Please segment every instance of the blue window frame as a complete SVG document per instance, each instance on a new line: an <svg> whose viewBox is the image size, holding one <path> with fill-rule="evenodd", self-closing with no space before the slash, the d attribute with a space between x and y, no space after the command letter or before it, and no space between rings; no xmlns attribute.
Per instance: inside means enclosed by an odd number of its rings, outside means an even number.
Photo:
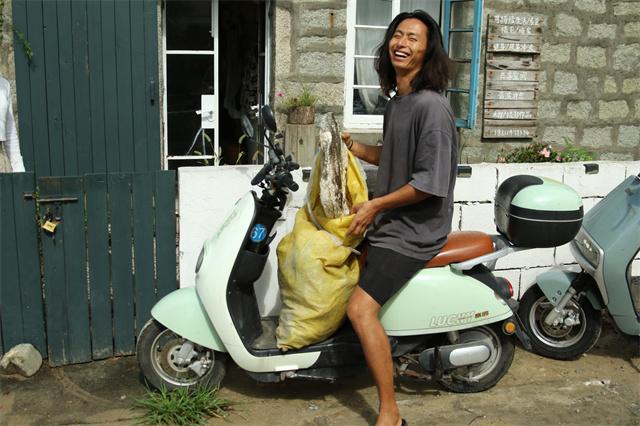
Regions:
<svg viewBox="0 0 640 426"><path fill-rule="evenodd" d="M463 110L462 116L456 118L457 127L470 129L474 128L476 120L478 89L478 81L480 69L481 38L480 33L482 22L482 0L443 0L443 16L441 25L445 49L454 62L454 68L461 68L469 63L469 75L468 82L464 79L454 79L451 86L447 91L450 100L455 110ZM471 49L467 49L468 43L456 46L454 38L458 35L465 35L470 36ZM453 98L467 96L467 102L456 102ZM456 52L470 53L470 57L466 56L460 57L456 55ZM470 23L465 19L465 15L473 17ZM462 103L466 104L466 108L455 108ZM465 7L473 7L473 11L462 9ZM458 70L454 70L454 75L459 75Z"/></svg>

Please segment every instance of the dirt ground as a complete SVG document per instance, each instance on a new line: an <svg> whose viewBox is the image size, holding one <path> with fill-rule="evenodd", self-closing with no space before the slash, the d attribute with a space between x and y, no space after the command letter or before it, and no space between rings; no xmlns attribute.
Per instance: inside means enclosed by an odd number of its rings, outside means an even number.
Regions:
<svg viewBox="0 0 640 426"><path fill-rule="evenodd" d="M513 364L507 376L491 390L477 394L455 394L445 391L436 383L427 383L404 379L397 382L397 395L403 415L411 425L442 424L467 425L550 425L554 424L607 425L640 425L640 341L619 334L607 324L599 343L590 353L576 361L564 362L541 358L518 347ZM141 381L135 357L125 357L61 368L44 367L32 378L0 377L0 425L62 425L81 424L126 425L135 424L139 412L131 410L132 402L144 395L145 389ZM257 384L235 366L230 366L221 395L235 402L233 411L225 420L211 419L209 425L237 424L250 425L373 425L375 420L376 393L367 372L332 384L312 382L293 381L272 385Z"/></svg>

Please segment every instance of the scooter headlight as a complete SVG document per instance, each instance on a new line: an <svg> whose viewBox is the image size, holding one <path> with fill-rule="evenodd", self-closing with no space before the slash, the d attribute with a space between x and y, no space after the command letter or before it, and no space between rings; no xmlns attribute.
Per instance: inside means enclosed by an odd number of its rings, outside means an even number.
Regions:
<svg viewBox="0 0 640 426"><path fill-rule="evenodd" d="M196 264L195 273L197 274L199 271L203 262L204 257L205 253L205 249L204 244L201 250Z"/></svg>
<svg viewBox="0 0 640 426"><path fill-rule="evenodd" d="M598 266L600 258L600 251L597 245L589 235L581 228L572 243L573 245L579 252L587 261L591 267L595 268Z"/></svg>

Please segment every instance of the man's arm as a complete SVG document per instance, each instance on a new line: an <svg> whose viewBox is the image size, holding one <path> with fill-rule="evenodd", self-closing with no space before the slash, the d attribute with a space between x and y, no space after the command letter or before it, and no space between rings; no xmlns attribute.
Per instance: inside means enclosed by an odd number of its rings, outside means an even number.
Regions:
<svg viewBox="0 0 640 426"><path fill-rule="evenodd" d="M412 186L407 184L397 190L383 196L363 203L357 204L352 207L352 212L355 216L346 234L362 235L378 214L384 211L416 203L422 201L432 195L418 190Z"/></svg>
<svg viewBox="0 0 640 426"><path fill-rule="evenodd" d="M351 138L349 132L341 132L340 137L341 135L342 140L350 151L354 155L358 158L366 162L371 164L378 165L382 146L375 146L363 144L356 141Z"/></svg>

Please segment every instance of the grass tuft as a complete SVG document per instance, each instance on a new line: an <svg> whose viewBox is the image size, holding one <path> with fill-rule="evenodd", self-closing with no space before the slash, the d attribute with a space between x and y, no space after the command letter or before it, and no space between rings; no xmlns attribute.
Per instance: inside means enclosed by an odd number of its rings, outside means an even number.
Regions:
<svg viewBox="0 0 640 426"><path fill-rule="evenodd" d="M163 387L160 391L147 390L147 394L134 402L134 408L145 410L145 413L137 418L140 424L165 425L201 425L210 417L222 418L226 416L231 407L231 402L217 396L218 389L196 388L180 388L170 391Z"/></svg>

